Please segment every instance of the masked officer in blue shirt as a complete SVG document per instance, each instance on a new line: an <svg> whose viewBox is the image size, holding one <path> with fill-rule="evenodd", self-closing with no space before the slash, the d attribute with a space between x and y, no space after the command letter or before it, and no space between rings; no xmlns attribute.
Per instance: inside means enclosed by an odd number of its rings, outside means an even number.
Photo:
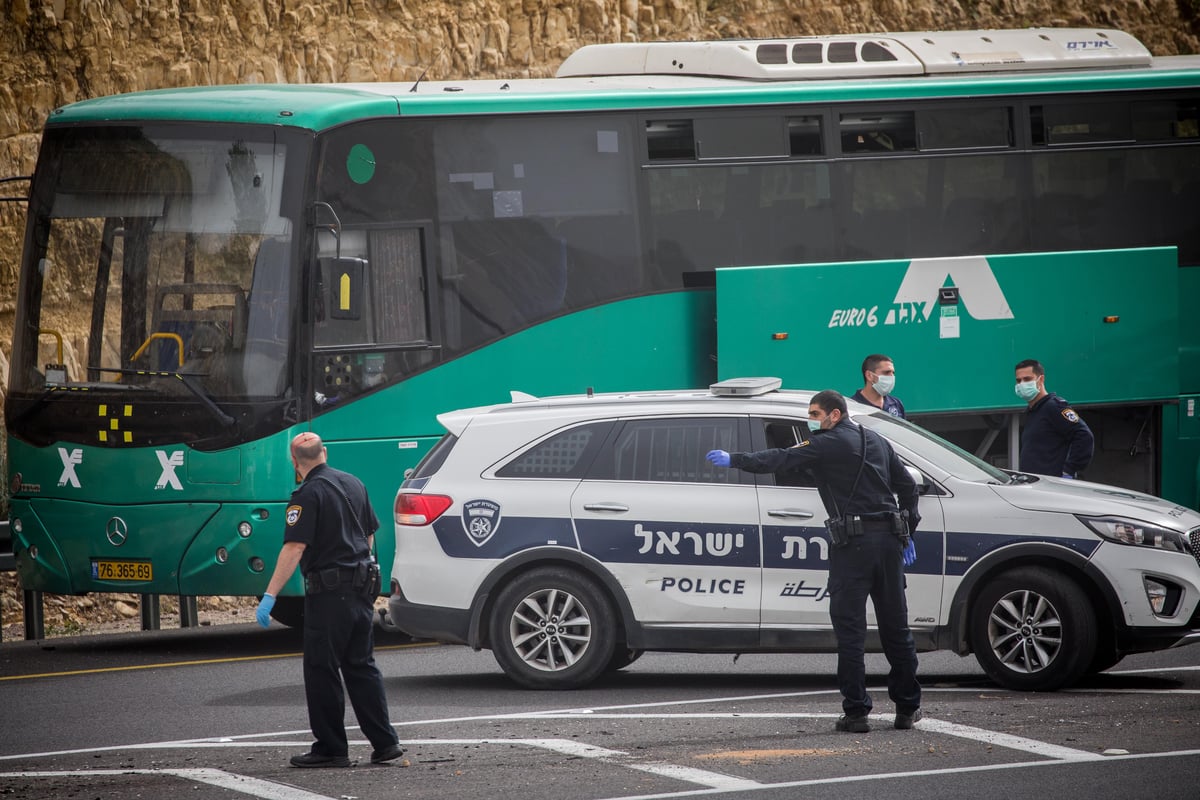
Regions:
<svg viewBox="0 0 1200 800"><path fill-rule="evenodd" d="M347 736L344 723L345 697L348 693L361 730L373 746L372 764L394 760L404 753L390 719L382 678L373 658L374 604L380 590L380 573L372 555L374 532L380 527L362 483L357 477L326 465L327 451L318 435L305 431L291 441L291 458L301 484L293 493L285 513L284 542L273 574L255 615L260 625L267 627L276 596L299 565L305 580L303 673L310 726L316 740L309 753L293 756L289 762L296 767L349 767Z"/></svg>
<svg viewBox="0 0 1200 800"><path fill-rule="evenodd" d="M866 601L869 596L875 609L880 640L889 663L888 692L896 707L894 727L905 731L921 718L921 689L916 677L918 661L909 625L905 589L904 566L916 559L915 546L909 536L920 522L917 485L885 438L850 421L844 396L834 390L825 390L813 396L809 408L811 437L793 447L749 453L708 452L707 459L717 466L735 467L754 473L806 470L813 474L829 518L826 523L831 542L829 578L830 616L838 644L838 681L845 713L835 724L838 731L864 733L870 730L868 716L874 704L866 689L865 671Z"/></svg>
<svg viewBox="0 0 1200 800"><path fill-rule="evenodd" d="M850 398L858 402L875 406L898 418L907 419L903 403L891 393L895 387L895 367L891 358L882 354L872 354L865 358L861 367L864 385Z"/></svg>
<svg viewBox="0 0 1200 800"><path fill-rule="evenodd" d="M1017 363L1015 393L1029 404L1021 438L1020 469L1024 472L1067 478L1076 478L1091 462L1094 450L1094 436L1089 427L1064 399L1045 390L1045 371L1039 361L1028 359Z"/></svg>

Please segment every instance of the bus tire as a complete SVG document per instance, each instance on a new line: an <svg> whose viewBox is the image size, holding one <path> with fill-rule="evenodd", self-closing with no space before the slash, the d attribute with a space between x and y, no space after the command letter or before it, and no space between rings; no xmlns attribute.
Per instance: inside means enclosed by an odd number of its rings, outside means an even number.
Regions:
<svg viewBox="0 0 1200 800"><path fill-rule="evenodd" d="M293 628L303 628L304 620L304 597L282 596L277 598L270 614L272 618L283 625Z"/></svg>
<svg viewBox="0 0 1200 800"><path fill-rule="evenodd" d="M1097 645L1097 621L1084 591L1076 582L1064 575L1041 567L1022 567L1004 573L990 580L981 590L972 608L970 635L973 650L980 665L991 679L1005 688L1021 691L1054 691L1078 679L1093 661Z"/></svg>
<svg viewBox="0 0 1200 800"><path fill-rule="evenodd" d="M490 641L494 656L502 669L517 684L529 689L566 689L583 687L602 675L614 657L617 638L616 616L611 603L595 582L575 570L548 566L536 568L517 576L501 589L492 608L489 621Z"/></svg>

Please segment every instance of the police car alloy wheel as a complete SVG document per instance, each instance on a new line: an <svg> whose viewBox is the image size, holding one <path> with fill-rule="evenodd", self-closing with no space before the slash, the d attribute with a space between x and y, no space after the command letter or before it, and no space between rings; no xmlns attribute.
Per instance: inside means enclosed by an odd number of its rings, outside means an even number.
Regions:
<svg viewBox="0 0 1200 800"><path fill-rule="evenodd" d="M612 605L603 592L593 581L567 568L542 567L518 576L500 591L491 613L489 631L493 653L500 666L511 679L526 688L549 689L575 688L588 684L605 671L614 660L617 622Z"/></svg>
<svg viewBox="0 0 1200 800"><path fill-rule="evenodd" d="M1037 567L1026 567L1005 572L990 580L978 595L971 617L971 642L977 659L989 677L1006 688L1025 691L1052 691L1071 683L1084 673L1092 662L1097 649L1097 622L1086 594L1076 583L1062 575Z"/></svg>

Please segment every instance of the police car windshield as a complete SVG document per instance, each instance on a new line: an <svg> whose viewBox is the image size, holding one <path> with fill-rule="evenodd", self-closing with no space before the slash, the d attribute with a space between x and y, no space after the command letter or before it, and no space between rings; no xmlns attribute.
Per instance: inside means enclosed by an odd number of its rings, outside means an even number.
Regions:
<svg viewBox="0 0 1200 800"><path fill-rule="evenodd" d="M1011 476L999 469L990 465L955 445L913 424L883 412L856 416L854 420L876 431L894 443L927 459L957 478L968 481L989 482L1007 484L1012 480Z"/></svg>

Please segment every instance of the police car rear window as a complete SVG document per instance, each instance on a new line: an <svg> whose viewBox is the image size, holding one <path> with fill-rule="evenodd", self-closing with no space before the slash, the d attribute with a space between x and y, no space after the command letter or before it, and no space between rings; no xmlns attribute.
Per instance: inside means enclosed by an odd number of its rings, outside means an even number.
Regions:
<svg viewBox="0 0 1200 800"><path fill-rule="evenodd" d="M573 427L557 433L531 448L497 471L498 477L545 478L578 478L584 475L612 426L611 420Z"/></svg>
<svg viewBox="0 0 1200 800"><path fill-rule="evenodd" d="M434 446L417 465L410 479L425 478L434 474L438 471L459 439L454 434L446 434Z"/></svg>

